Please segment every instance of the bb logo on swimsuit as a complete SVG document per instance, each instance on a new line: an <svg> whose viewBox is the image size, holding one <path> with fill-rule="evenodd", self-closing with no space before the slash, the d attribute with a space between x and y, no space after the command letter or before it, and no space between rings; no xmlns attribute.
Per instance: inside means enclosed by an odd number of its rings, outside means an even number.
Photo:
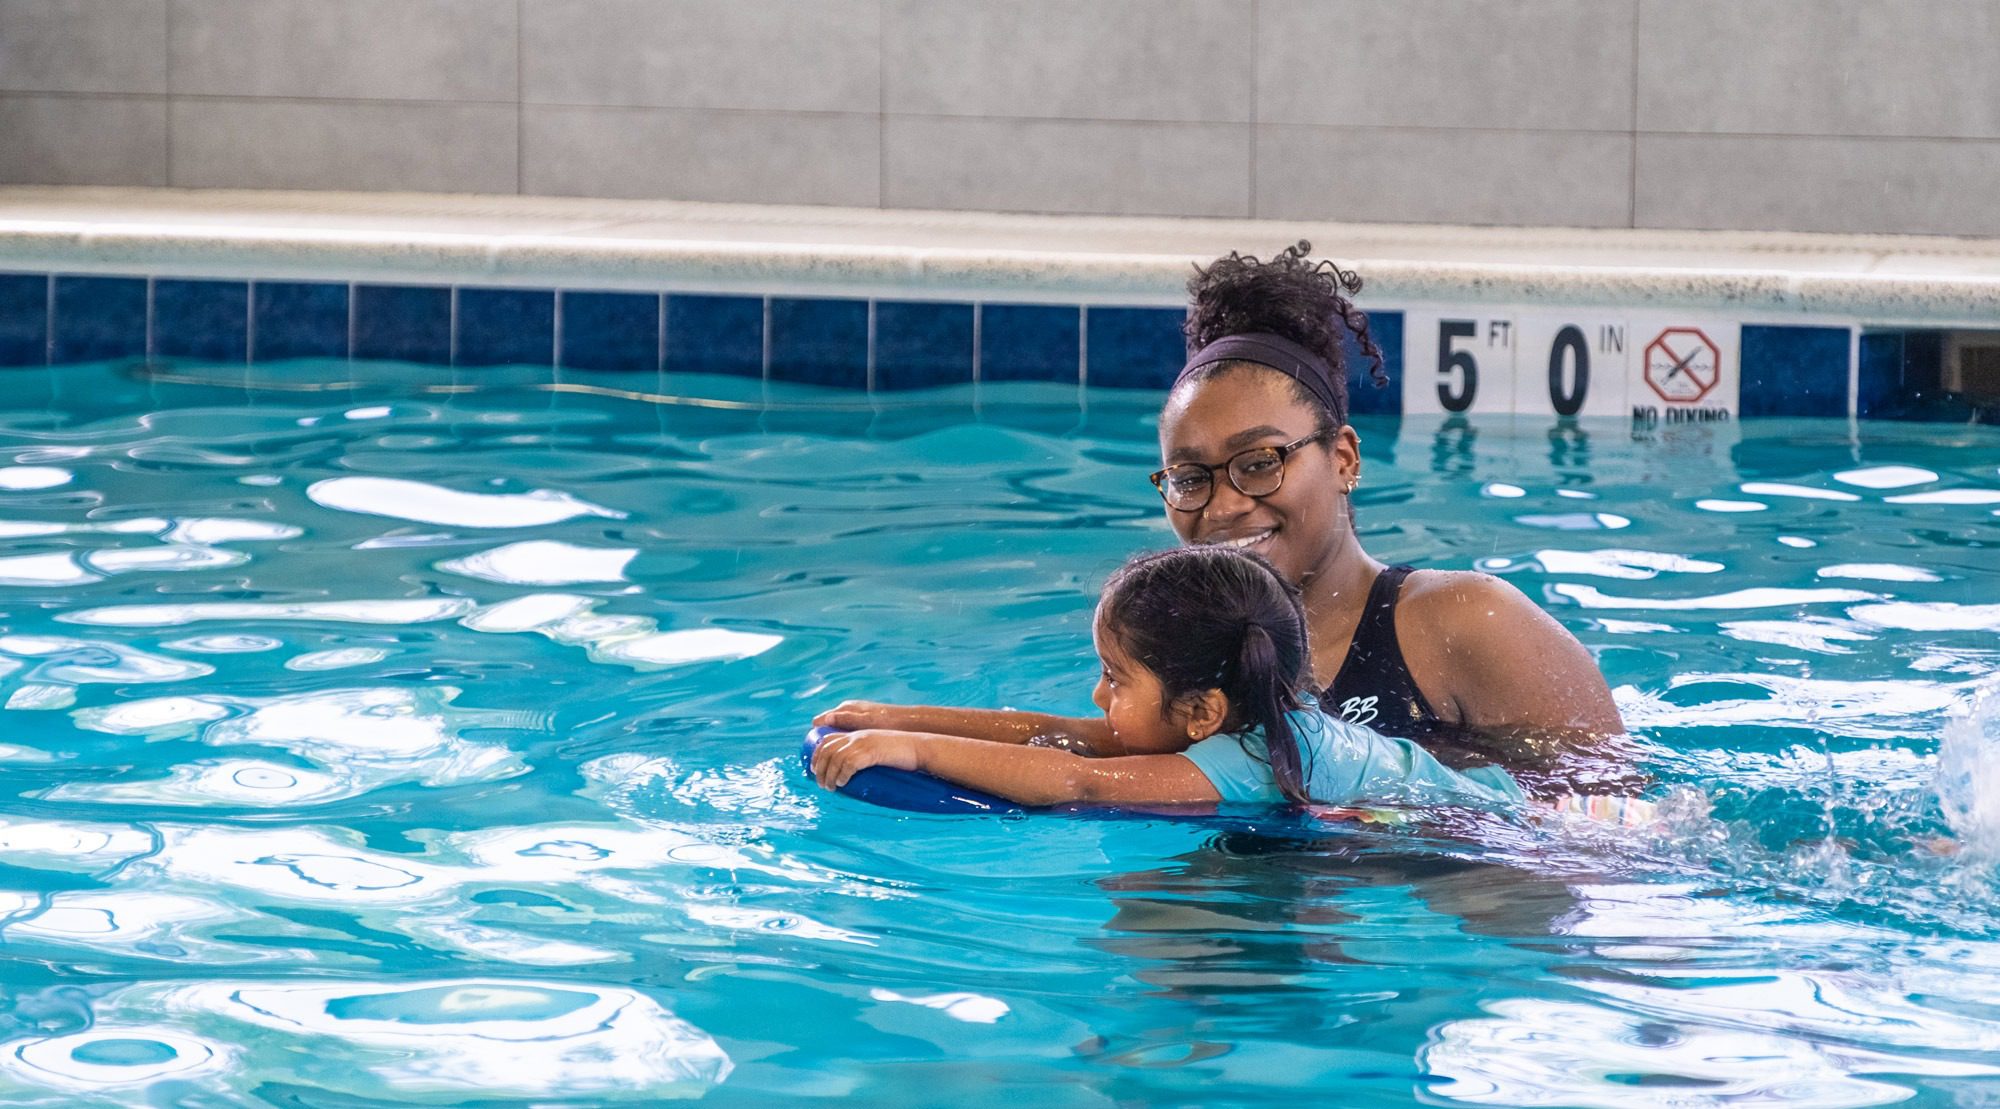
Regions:
<svg viewBox="0 0 2000 1109"><path fill-rule="evenodd" d="M1347 722L1360 725L1367 725L1377 718L1378 712L1376 695L1366 697L1351 697L1342 702L1340 708L1341 718Z"/></svg>

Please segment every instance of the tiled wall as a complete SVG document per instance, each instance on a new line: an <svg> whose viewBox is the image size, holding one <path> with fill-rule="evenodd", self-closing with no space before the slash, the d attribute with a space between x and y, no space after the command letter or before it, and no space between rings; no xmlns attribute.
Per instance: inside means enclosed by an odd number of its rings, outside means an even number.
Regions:
<svg viewBox="0 0 2000 1109"><path fill-rule="evenodd" d="M1987 0L247 0L0 0L0 182L423 190L1099 213L1519 224L2000 234L1991 182L2000 178L2000 4Z"/></svg>
<svg viewBox="0 0 2000 1109"><path fill-rule="evenodd" d="M473 368L509 365L646 374L718 374L885 393L967 384L1036 381L1096 388L1165 390L1184 362L1181 308L631 292L561 289L0 273L0 369L126 359L218 365L309 359L362 360ZM1863 333L1853 380L1847 372L1853 336L1849 327L1744 324L1740 329L1741 417L1778 416L1967 419L1972 411L1939 391L1940 341L1936 332ZM1368 318L1393 388L1375 388L1352 340L1348 348L1350 409L1359 414L1403 413L1405 312L1375 309Z"/></svg>

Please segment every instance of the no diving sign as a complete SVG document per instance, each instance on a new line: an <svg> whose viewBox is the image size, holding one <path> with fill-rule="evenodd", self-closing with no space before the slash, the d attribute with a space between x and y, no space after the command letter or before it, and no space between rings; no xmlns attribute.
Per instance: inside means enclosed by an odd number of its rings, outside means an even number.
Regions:
<svg viewBox="0 0 2000 1109"><path fill-rule="evenodd" d="M1719 348L1703 331L1690 327L1668 327L1645 348L1643 377L1654 393L1667 403L1690 404L1699 402L1713 390L1720 380L1722 356Z"/></svg>

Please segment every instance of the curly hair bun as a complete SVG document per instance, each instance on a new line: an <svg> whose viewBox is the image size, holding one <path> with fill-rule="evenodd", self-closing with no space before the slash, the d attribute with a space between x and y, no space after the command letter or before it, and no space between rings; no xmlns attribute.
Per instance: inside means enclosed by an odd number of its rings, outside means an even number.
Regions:
<svg viewBox="0 0 2000 1109"><path fill-rule="evenodd" d="M1370 331L1366 314L1352 304L1350 297L1361 292L1361 277L1328 259L1310 260L1311 244L1303 240L1265 261L1233 252L1204 268L1197 265L1187 287L1192 302L1183 329L1190 354L1226 336L1261 332L1280 335L1321 355L1334 370L1344 407L1347 367L1343 339L1352 333L1362 353L1370 360L1370 375L1377 388L1389 385L1381 350Z"/></svg>

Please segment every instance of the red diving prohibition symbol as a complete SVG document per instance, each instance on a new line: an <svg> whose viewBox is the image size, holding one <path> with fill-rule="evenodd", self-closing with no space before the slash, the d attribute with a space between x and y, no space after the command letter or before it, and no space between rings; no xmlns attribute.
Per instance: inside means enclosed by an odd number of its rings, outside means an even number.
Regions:
<svg viewBox="0 0 2000 1109"><path fill-rule="evenodd" d="M1709 393L1719 381L1721 357L1719 347L1701 331L1694 328L1673 327L1665 330L1645 348L1643 376L1648 385L1666 402L1684 404L1697 402Z"/></svg>

